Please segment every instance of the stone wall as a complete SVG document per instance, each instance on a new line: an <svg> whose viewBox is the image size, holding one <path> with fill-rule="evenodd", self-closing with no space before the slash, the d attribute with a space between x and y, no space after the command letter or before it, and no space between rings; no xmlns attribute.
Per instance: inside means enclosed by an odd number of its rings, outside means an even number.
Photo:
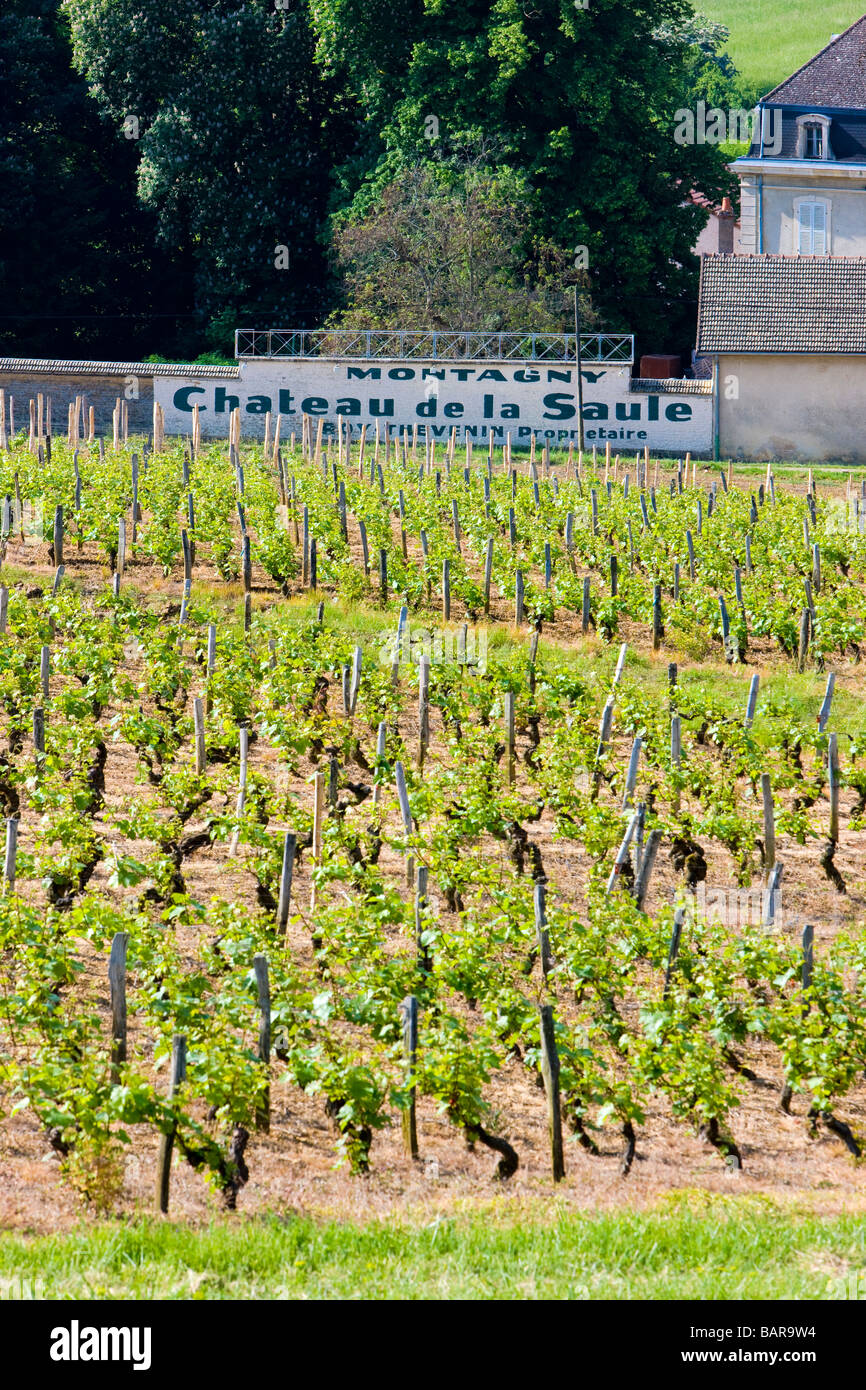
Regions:
<svg viewBox="0 0 866 1390"><path fill-rule="evenodd" d="M233 378L237 376L237 367L140 363L66 362L46 360L0 359L0 388L14 400L14 420L16 432L29 428L29 401L40 393L51 398L52 431L55 436L66 435L68 408L78 394L83 396L86 410L94 406L96 434L111 433L112 415L119 396L127 401L130 433L150 434L152 430L154 375L192 374L206 377Z"/></svg>

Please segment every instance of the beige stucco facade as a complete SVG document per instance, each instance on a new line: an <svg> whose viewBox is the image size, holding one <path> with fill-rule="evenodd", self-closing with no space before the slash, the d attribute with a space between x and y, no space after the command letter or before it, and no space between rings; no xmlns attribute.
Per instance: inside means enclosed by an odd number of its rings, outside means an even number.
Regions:
<svg viewBox="0 0 866 1390"><path fill-rule="evenodd" d="M866 356L820 355L723 354L719 358L719 388L718 411L719 453L722 458L765 459L866 463Z"/></svg>
<svg viewBox="0 0 866 1390"><path fill-rule="evenodd" d="M826 204L827 254L835 256L866 256L866 165L835 164L830 161L740 159L731 166L741 180L740 253L798 254L798 209L801 200L823 200Z"/></svg>

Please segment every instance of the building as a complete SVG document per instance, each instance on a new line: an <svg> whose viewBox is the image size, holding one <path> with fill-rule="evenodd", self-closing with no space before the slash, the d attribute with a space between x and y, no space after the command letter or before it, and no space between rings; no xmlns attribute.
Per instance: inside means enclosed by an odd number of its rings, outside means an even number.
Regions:
<svg viewBox="0 0 866 1390"><path fill-rule="evenodd" d="M713 431L716 457L866 463L864 404L866 400L866 257L769 255L757 256L710 255L702 259L698 314L697 351L713 360L715 386Z"/></svg>
<svg viewBox="0 0 866 1390"><path fill-rule="evenodd" d="M714 450L717 457L866 463L863 402L866 397L866 16L862 17L759 102L749 152L730 166L741 182L739 241L734 253L702 257L696 353L712 362L714 385Z"/></svg>
<svg viewBox="0 0 866 1390"><path fill-rule="evenodd" d="M734 161L730 167L739 177L741 190L740 252L795 256L866 256L866 19L865 15L759 102L749 154Z"/></svg>
<svg viewBox="0 0 866 1390"><path fill-rule="evenodd" d="M705 209L709 214L707 222L693 248L694 255L700 256L711 254L737 254L742 250L740 225L732 206L730 198L724 196L721 205L717 205L700 193L693 191L691 195L691 202Z"/></svg>

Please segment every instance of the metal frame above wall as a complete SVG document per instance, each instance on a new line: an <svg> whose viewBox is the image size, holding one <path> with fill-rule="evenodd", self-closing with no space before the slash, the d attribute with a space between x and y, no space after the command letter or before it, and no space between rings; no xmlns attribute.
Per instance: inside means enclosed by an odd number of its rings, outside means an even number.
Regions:
<svg viewBox="0 0 866 1390"><path fill-rule="evenodd" d="M481 360L559 362L576 361L576 335L567 333L501 333L401 330L276 330L249 330L235 330L235 357L240 360L254 358L310 358L414 360ZM597 333L580 335L581 359L583 363L631 365L634 360L634 335Z"/></svg>

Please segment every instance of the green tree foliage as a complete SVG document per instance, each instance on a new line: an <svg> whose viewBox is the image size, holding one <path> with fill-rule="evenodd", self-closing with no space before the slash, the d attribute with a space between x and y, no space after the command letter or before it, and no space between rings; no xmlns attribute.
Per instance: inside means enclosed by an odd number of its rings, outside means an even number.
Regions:
<svg viewBox="0 0 866 1390"><path fill-rule="evenodd" d="M586 247L593 299L611 329L632 329L658 343L692 337L697 263L690 250L707 215L686 200L695 187L713 199L732 189L720 150L708 145L679 145L673 141L674 118L697 75L703 82L711 65L717 95L725 75L687 26L693 15L686 1L595 0L585 9L566 0L538 0L529 8L513 0L468 0L459 6L442 0L402 0L388 6L387 34L383 14L357 0L312 0L321 63L351 89L366 115L361 137L371 147L370 130L381 130L377 162L366 178L379 188L391 181L395 168L449 150L469 133L501 145L505 164L524 174L531 193L532 232L564 248ZM350 190L357 167L346 172L345 187ZM362 188L360 206L365 207L370 193Z"/></svg>
<svg viewBox="0 0 866 1390"><path fill-rule="evenodd" d="M166 244L189 244L195 261L197 310L212 324L211 339L222 346L238 319L315 324L324 313L324 262L318 238L329 192L328 165L339 152L339 103L313 64L313 39L302 0L288 0L285 9L260 0L145 0L67 0L76 66L86 75L95 99L118 126L133 116L139 124L139 191L143 202L156 211L160 235Z"/></svg>
<svg viewBox="0 0 866 1390"><path fill-rule="evenodd" d="M0 169L5 193L0 211L0 349L16 356L195 356L203 346L230 353L232 329L241 324L319 324L342 298L350 320L544 327L571 325L571 286L576 278L606 328L637 331L648 345L684 345L693 334L697 264L689 253L707 213L687 200L693 188L714 199L732 190L721 149L675 143L675 112L701 99L718 106L738 105L735 75L723 51L724 30L692 12L686 0L591 0L586 9L568 0L466 0L136 0L8 0L0 17ZM336 259L345 281L337 292L327 254L328 215L336 212ZM472 187L460 170L466 149L486 152L472 157ZM393 232L405 252L398 265L386 242ZM436 292L418 285L435 272Z"/></svg>
<svg viewBox="0 0 866 1390"><path fill-rule="evenodd" d="M404 325L434 329L462 328L492 331L557 328L572 302L564 287L576 276L562 249L536 243L527 256L528 196L524 178L513 170L487 168L483 151L468 152L447 163L425 162L400 172L362 216L345 218L336 233L335 244L348 304L336 321L358 327Z"/></svg>
<svg viewBox="0 0 866 1390"><path fill-rule="evenodd" d="M702 99L709 106L726 107L738 97L742 100L742 89L737 71L725 48L729 35L727 27L698 13L676 21L666 21L655 30L655 38L663 44L669 44L680 52L683 81L682 94L686 105Z"/></svg>
<svg viewBox="0 0 866 1390"><path fill-rule="evenodd" d="M82 79L71 69L67 26L55 0L5 0L0 16L0 294L0 353L22 356L130 356L174 340L187 293L183 257L154 251L154 216L139 206L135 189L135 155L132 143L102 121Z"/></svg>

